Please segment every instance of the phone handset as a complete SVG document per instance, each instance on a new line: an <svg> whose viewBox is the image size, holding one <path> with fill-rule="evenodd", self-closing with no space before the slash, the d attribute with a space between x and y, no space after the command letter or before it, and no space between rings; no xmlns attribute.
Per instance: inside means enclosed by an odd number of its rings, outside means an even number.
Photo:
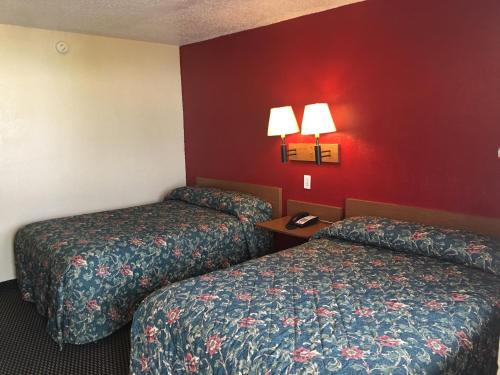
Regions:
<svg viewBox="0 0 500 375"><path fill-rule="evenodd" d="M311 225L315 223L319 220L318 216L309 215L309 213L307 212L299 212L291 218L287 224L286 223L286 228L290 230L294 229L298 227L305 227Z"/></svg>

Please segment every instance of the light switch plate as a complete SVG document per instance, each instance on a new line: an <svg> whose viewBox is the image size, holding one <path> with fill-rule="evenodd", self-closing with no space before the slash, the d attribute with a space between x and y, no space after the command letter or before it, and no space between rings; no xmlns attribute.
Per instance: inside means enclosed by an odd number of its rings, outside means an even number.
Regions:
<svg viewBox="0 0 500 375"><path fill-rule="evenodd" d="M309 175L304 175L304 189L306 189L310 190L311 188L311 176Z"/></svg>

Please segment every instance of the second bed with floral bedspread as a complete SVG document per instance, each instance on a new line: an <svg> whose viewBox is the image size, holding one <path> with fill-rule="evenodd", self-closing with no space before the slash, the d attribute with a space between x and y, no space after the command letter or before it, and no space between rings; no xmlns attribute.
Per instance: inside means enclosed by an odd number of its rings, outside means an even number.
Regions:
<svg viewBox="0 0 500 375"><path fill-rule="evenodd" d="M494 374L500 326L500 251L498 243L479 236L379 218L356 218L338 223L324 230L306 244L233 267L181 282L156 292L145 300L135 314L132 329L131 374L324 374L328 373L413 374Z"/></svg>
<svg viewBox="0 0 500 375"><path fill-rule="evenodd" d="M112 333L130 320L137 305L145 296L163 285L244 261L258 255L257 250L267 251L270 246L269 235L255 228L254 223L271 218L271 205L248 195L214 189L185 187L174 190L164 202L118 210L44 221L27 225L16 234L15 251L18 282L25 300L35 302L38 312L48 317L48 332L59 344L68 343L81 344L98 340Z"/></svg>

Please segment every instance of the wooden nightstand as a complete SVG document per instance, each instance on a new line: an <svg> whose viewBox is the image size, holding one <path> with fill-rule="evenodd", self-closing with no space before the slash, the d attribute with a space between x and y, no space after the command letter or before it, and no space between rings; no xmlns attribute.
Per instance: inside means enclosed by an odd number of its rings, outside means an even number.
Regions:
<svg viewBox="0 0 500 375"><path fill-rule="evenodd" d="M330 225L329 223L319 222L307 227L290 230L285 227L291 217L298 212L304 211L308 212L312 215L317 215L321 219L333 222L341 220L343 216L343 212L342 208L293 200L287 200L287 212L290 216L283 217L255 224L259 227L266 229L275 233L279 233L289 236L307 240L311 236L321 229Z"/></svg>
<svg viewBox="0 0 500 375"><path fill-rule="evenodd" d="M285 227L289 220L290 220L291 216L287 216L279 218L259 223L257 223L257 227L263 228L276 233L279 233L298 238L307 239L321 229L330 225L330 224L322 222L318 222L310 226L302 228L297 228L290 230Z"/></svg>

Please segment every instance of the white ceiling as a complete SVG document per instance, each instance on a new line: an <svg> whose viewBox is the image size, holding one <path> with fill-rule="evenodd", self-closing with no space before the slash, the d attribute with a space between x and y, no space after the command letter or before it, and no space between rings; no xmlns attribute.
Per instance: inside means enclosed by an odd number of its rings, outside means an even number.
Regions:
<svg viewBox="0 0 500 375"><path fill-rule="evenodd" d="M183 45L265 25L357 2L363 0L0 0L0 23L55 30L75 32L179 45Z"/></svg>

